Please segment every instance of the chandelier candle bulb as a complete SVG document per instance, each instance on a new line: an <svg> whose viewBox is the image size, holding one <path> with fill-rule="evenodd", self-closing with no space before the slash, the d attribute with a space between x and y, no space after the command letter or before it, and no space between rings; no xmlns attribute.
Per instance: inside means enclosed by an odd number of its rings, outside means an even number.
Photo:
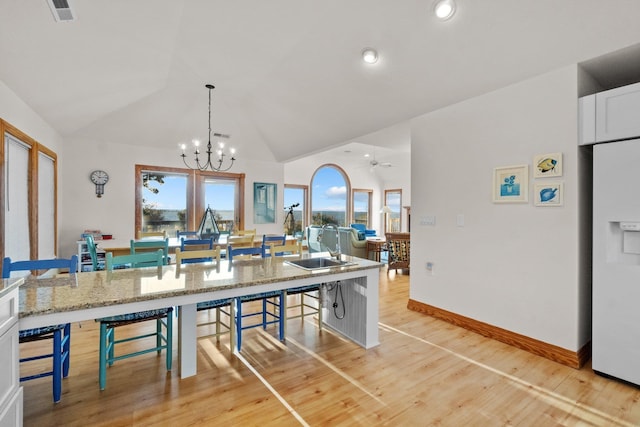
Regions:
<svg viewBox="0 0 640 427"><path fill-rule="evenodd" d="M194 138L193 143L195 148L194 155L195 166L192 166L187 163L184 144L181 145L182 151L181 157L186 167L193 170L199 170L204 171L208 169L212 171L221 172L228 171L233 165L236 160L234 156L236 150L232 149L230 150L231 156L229 165L225 165L225 158L227 155L224 150L225 145L224 142L218 142L218 149L214 151L212 146L211 139L212 130L211 129L211 92L215 87L210 84L204 85L209 91L209 108L208 137L208 141L205 152L207 156L206 162L201 164L199 157L199 141ZM229 138L227 134L214 133L214 137ZM213 153L218 156L216 160L211 158Z"/></svg>

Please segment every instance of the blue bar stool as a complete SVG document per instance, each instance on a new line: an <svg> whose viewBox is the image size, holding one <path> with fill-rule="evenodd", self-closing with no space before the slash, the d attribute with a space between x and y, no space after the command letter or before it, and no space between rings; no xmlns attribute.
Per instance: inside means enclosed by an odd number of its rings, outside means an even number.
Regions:
<svg viewBox="0 0 640 427"><path fill-rule="evenodd" d="M48 339L53 340L52 352L45 354L20 359L20 364L46 358L52 358L52 370L37 374L20 377L21 382L49 376L53 378L53 400L55 404L61 400L62 378L68 377L70 362L70 323L65 324L53 325L40 328L28 329L19 331L19 342L24 343ZM4 258L3 263L2 275L3 279L9 278L12 271L40 270L57 269L68 269L70 274L76 274L78 263L78 255L74 255L69 259L56 259L21 261L12 262L9 257Z"/></svg>

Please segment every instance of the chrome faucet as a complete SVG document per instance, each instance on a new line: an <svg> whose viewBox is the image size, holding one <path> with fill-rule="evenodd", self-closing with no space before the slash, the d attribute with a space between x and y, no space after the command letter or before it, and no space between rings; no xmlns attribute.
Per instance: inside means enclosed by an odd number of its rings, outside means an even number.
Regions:
<svg viewBox="0 0 640 427"><path fill-rule="evenodd" d="M341 259L341 254L340 235L338 227L336 224L325 224L322 228L322 243L327 249L332 257L335 257L339 262ZM327 228L334 228L336 235L336 246L333 252L324 242L325 232Z"/></svg>

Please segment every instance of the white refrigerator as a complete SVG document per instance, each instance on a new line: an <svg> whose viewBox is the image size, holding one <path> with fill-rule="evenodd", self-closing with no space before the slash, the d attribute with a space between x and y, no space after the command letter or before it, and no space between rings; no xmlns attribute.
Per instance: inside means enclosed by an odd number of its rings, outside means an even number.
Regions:
<svg viewBox="0 0 640 427"><path fill-rule="evenodd" d="M594 145L593 157L593 281L592 368L598 372L640 385L640 139Z"/></svg>

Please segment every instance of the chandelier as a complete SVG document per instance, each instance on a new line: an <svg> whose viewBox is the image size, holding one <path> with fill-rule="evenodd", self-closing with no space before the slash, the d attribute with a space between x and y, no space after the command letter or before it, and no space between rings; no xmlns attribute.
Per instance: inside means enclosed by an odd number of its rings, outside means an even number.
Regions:
<svg viewBox="0 0 640 427"><path fill-rule="evenodd" d="M215 87L209 83L204 86L209 90L209 103L208 142L206 152L206 162L202 163L199 157L201 153L199 147L199 140L193 140L195 160L195 166L192 166L187 163L185 151L187 145L181 144L182 153L181 156L184 163L189 169L204 171L208 169L219 172L228 171L233 165L236 159L234 158L235 150L231 148L228 155L225 150L225 146L224 142L220 141L216 150L214 151L212 146L211 139L212 134L211 125L211 92ZM213 137L228 139L231 136L214 132ZM225 157L230 157L230 163L225 164ZM215 157L212 159L212 154Z"/></svg>

